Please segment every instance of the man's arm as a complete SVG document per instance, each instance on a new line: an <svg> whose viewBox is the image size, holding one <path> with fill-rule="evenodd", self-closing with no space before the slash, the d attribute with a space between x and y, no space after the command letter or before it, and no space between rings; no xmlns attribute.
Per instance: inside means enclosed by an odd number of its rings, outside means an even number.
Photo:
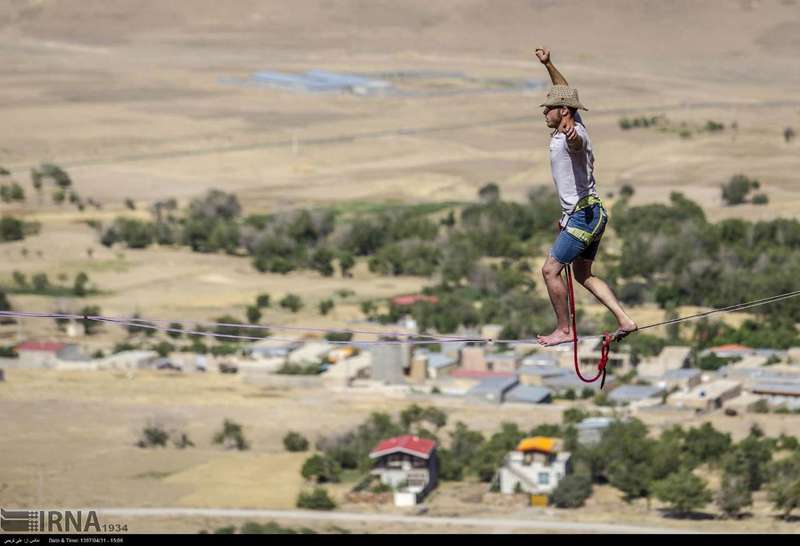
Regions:
<svg viewBox="0 0 800 546"><path fill-rule="evenodd" d="M545 48L537 48L535 51L536 56L545 66L550 76L553 85L568 85L567 81L561 73L555 68L550 59L550 50Z"/></svg>

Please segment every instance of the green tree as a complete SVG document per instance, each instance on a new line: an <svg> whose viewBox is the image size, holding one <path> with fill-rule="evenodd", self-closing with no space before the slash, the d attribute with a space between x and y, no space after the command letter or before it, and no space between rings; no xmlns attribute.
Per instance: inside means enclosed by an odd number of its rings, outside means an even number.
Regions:
<svg viewBox="0 0 800 546"><path fill-rule="evenodd" d="M12 308L10 303L5 293L1 289L0 292L0 311L10 311Z"/></svg>
<svg viewBox="0 0 800 546"><path fill-rule="evenodd" d="M326 315L333 309L335 305L333 299L320 300L318 308L321 315Z"/></svg>
<svg viewBox="0 0 800 546"><path fill-rule="evenodd" d="M655 442L647 437L647 428L640 420L633 419L628 422L614 421L606 430L600 443L600 449L605 459L601 462L601 472L605 473L610 484L623 492L627 501L631 501L637 498L650 498L650 484L652 480L652 456Z"/></svg>
<svg viewBox="0 0 800 546"><path fill-rule="evenodd" d="M85 335L93 335L100 326L99 322L89 319L88 320L80 319L79 321L83 327ZM83 307L79 312L80 315L89 316L101 316L101 310L99 306L93 305Z"/></svg>
<svg viewBox="0 0 800 546"><path fill-rule="evenodd" d="M325 277L332 276L334 272L334 268L332 262L335 256L333 252L326 247L320 247L312 253L309 265L311 269L317 271Z"/></svg>
<svg viewBox="0 0 800 546"><path fill-rule="evenodd" d="M0 220L0 242L9 242L23 239L25 235L23 222L13 217L4 215Z"/></svg>
<svg viewBox="0 0 800 546"><path fill-rule="evenodd" d="M592 493L592 484L591 479L588 475L580 474L570 474L561 479L551 495L551 500L554 505L559 508L577 508L582 506Z"/></svg>
<svg viewBox="0 0 800 546"><path fill-rule="evenodd" d="M708 489L705 481L686 469L682 469L661 480L656 481L652 485L653 494L660 500L668 504L671 511L681 516L686 515L698 509L702 508L712 500L712 494Z"/></svg>
<svg viewBox="0 0 800 546"><path fill-rule="evenodd" d="M249 449L249 444L245 438L242 426L234 421L225 418L222 429L215 434L212 439L213 444L222 444L225 449L230 449L245 450Z"/></svg>
<svg viewBox="0 0 800 546"><path fill-rule="evenodd" d="M757 430L751 430L750 434L736 445L734 449L725 456L722 463L723 470L729 474L742 477L750 491L758 491L767 480L768 466L772 458L772 447L770 441L762 437Z"/></svg>
<svg viewBox="0 0 800 546"><path fill-rule="evenodd" d="M33 289L37 292L43 292L49 288L50 288L50 281L47 277L47 273L37 273L30 278L33 285Z"/></svg>
<svg viewBox="0 0 800 546"><path fill-rule="evenodd" d="M715 429L712 424L707 422L698 428L691 428L686 432L684 444L689 464L695 466L705 463L718 464L724 455L729 452L733 444L730 434L721 432Z"/></svg>
<svg viewBox="0 0 800 546"><path fill-rule="evenodd" d="M738 518L742 514L742 509L752 505L752 494L745 480L742 476L735 475L725 472L722 477L721 484L716 497L716 502L723 514L727 517Z"/></svg>
<svg viewBox="0 0 800 546"><path fill-rule="evenodd" d="M352 253L344 251L339 254L339 263L340 273L342 277L352 277L351 271L355 264L355 259Z"/></svg>
<svg viewBox="0 0 800 546"><path fill-rule="evenodd" d="M73 292L76 296L81 297L85 296L87 294L87 290L86 286L89 281L88 275L84 272L79 272L76 276L74 281L73 288Z"/></svg>
<svg viewBox="0 0 800 546"><path fill-rule="evenodd" d="M335 483L339 481L339 477L341 470L339 463L331 457L324 455L314 454L305 461L301 470L301 475L308 480L314 480L318 483L324 483L328 482Z"/></svg>
<svg viewBox="0 0 800 546"><path fill-rule="evenodd" d="M289 309L292 313L296 313L303 307L303 303L301 298L294 294L288 294L280 300L279 304L282 308Z"/></svg>
<svg viewBox="0 0 800 546"><path fill-rule="evenodd" d="M773 503L775 507L783 512L784 519L788 519L792 511L800 506L800 453L795 453L789 457L773 463L770 468L770 481L768 487L768 499Z"/></svg>
<svg viewBox="0 0 800 546"><path fill-rule="evenodd" d="M731 177L728 183L722 186L722 199L729 205L735 205L743 203L751 189L758 187L758 182L740 174L738 174Z"/></svg>
<svg viewBox="0 0 800 546"><path fill-rule="evenodd" d="M251 305L246 307L246 311L247 319L250 324L258 324L262 317L261 311L257 305Z"/></svg>
<svg viewBox="0 0 800 546"><path fill-rule="evenodd" d="M256 298L256 305L259 309L268 308L270 307L270 295L265 293L259 294Z"/></svg>
<svg viewBox="0 0 800 546"><path fill-rule="evenodd" d="M309 442L302 434L292 431L290 431L284 436L283 441L286 450L292 452L300 452L308 450Z"/></svg>

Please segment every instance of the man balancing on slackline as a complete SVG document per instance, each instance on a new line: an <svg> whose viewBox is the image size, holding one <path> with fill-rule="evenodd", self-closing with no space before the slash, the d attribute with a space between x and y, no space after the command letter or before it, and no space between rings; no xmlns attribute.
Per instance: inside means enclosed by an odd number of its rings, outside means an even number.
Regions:
<svg viewBox="0 0 800 546"><path fill-rule="evenodd" d="M542 268L542 272L557 321L557 327L551 334L537 337L541 345L548 346L574 340L568 314L567 291L560 274L565 265L572 264L575 279L588 290L613 313L620 325L612 337L619 340L637 329L637 325L625 312L607 283L592 274L592 265L607 223L607 213L598 194L593 173L594 156L590 137L577 110L587 110L579 101L577 89L571 87L550 61L550 50L538 47L535 54L548 71L553 84L548 91L543 105L546 125L553 130L550 142L550 158L553 177L563 213L558 223L559 233Z"/></svg>

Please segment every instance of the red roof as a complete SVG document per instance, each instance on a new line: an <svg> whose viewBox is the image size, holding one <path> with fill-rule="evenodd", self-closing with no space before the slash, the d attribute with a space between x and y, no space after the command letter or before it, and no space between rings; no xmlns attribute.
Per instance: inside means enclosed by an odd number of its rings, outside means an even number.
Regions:
<svg viewBox="0 0 800 546"><path fill-rule="evenodd" d="M410 435L401 436L385 440L379 443L370 453L370 457L375 458L395 452L400 451L409 453L422 458L428 458L436 445L435 441Z"/></svg>
<svg viewBox="0 0 800 546"><path fill-rule="evenodd" d="M412 305L417 302L422 301L426 301L434 304L438 303L438 299L434 296L429 296L418 294L411 294L407 295L396 296L392 299L392 303L396 305Z"/></svg>
<svg viewBox="0 0 800 546"><path fill-rule="evenodd" d="M16 346L16 350L31 351L56 352L66 347L66 344L57 342L24 342Z"/></svg>
<svg viewBox="0 0 800 546"><path fill-rule="evenodd" d="M751 348L740 344L723 344L723 345L712 347L709 351L751 351Z"/></svg>
<svg viewBox="0 0 800 546"><path fill-rule="evenodd" d="M501 372L487 371L473 370L459 369L451 372L449 377L464 378L477 378L479 379L491 377L510 377L516 375L509 372Z"/></svg>

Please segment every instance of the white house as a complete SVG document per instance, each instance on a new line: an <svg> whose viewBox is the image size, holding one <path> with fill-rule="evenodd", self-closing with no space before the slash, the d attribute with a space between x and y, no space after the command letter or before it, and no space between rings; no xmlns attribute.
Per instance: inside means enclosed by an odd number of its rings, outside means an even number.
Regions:
<svg viewBox="0 0 800 546"><path fill-rule="evenodd" d="M508 453L499 472L500 488L501 492L508 494L515 493L518 489L534 495L549 494L556 488L561 479L571 471L571 453L561 450L561 442L556 438L538 436L522 439L514 451Z"/></svg>

